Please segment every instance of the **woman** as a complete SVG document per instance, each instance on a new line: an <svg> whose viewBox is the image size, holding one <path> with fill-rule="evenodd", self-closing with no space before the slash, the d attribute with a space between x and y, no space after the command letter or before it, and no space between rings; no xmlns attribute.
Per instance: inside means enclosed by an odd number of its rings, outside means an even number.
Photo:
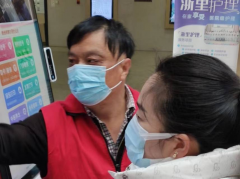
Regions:
<svg viewBox="0 0 240 179"><path fill-rule="evenodd" d="M158 66L155 74L150 77L143 87L138 102L139 110L126 129L125 140L129 158L133 164L125 172L119 173L110 172L114 178L164 178L189 178L193 179L201 178L208 179L206 178L217 179L227 177L240 177L240 135L240 79L227 65L215 58L207 56L195 54L189 54L163 60Z"/></svg>

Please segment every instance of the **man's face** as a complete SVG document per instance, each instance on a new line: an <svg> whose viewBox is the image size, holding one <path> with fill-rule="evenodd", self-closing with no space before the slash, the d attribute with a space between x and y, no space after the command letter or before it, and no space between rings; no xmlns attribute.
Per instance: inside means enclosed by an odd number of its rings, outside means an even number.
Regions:
<svg viewBox="0 0 240 179"><path fill-rule="evenodd" d="M100 30L86 35L78 44L73 45L70 49L68 56L69 62L69 66L72 66L76 64L86 65L90 65L105 66L107 69L113 66L120 61L126 58L126 55L122 55L119 59L117 52L115 56L113 56L109 49L107 44L105 38L104 30ZM124 70L124 64L126 64L125 60L124 62L120 64L113 69L106 72L106 83L110 88L114 86L120 82L121 81L125 80L123 76Z"/></svg>

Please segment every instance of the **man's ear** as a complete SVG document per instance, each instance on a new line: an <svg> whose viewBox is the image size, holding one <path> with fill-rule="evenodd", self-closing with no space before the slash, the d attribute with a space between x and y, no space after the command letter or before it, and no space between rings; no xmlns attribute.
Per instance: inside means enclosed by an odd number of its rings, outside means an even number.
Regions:
<svg viewBox="0 0 240 179"><path fill-rule="evenodd" d="M121 81L125 81L129 73L131 66L131 59L127 58L122 62L122 66L121 64L122 68Z"/></svg>
<svg viewBox="0 0 240 179"><path fill-rule="evenodd" d="M174 158L175 159L184 157L188 155L190 151L190 146L191 141L188 135L184 134L181 134L174 136L173 141L174 139L173 143L174 147L173 152L172 152L170 157Z"/></svg>

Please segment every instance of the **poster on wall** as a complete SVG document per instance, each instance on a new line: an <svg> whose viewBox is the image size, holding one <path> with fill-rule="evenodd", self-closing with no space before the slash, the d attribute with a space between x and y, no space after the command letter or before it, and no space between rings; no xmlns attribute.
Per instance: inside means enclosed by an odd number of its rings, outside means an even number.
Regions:
<svg viewBox="0 0 240 179"><path fill-rule="evenodd" d="M239 51L239 43L240 39L239 35L240 29L240 4L239 0L176 0L175 3L175 11L174 38L174 42L173 55L177 55L189 53L195 53L207 55L215 57L221 60L227 64L232 70L236 72L237 68L238 55Z"/></svg>
<svg viewBox="0 0 240 179"><path fill-rule="evenodd" d="M0 123L13 124L24 120L28 117L38 112L40 108L51 103L52 101L52 95L50 83L48 76L42 47L40 34L36 17L33 7L34 6L33 1L15 0L0 0L0 117ZM13 179L20 179L28 173L36 165L32 164L20 165L10 166L11 174Z"/></svg>

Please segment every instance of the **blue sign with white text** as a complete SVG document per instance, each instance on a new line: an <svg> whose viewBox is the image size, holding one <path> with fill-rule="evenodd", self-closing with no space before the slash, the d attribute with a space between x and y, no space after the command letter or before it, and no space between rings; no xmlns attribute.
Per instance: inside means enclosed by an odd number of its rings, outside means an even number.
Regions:
<svg viewBox="0 0 240 179"><path fill-rule="evenodd" d="M36 98L35 98L27 103L29 114L30 115L32 115L39 112L39 111L43 106L43 101L41 96L40 96Z"/></svg>
<svg viewBox="0 0 240 179"><path fill-rule="evenodd" d="M12 124L17 123L24 120L28 117L28 114L27 109L25 104L24 104L19 107L10 112L9 111L9 115L10 123Z"/></svg>
<svg viewBox="0 0 240 179"><path fill-rule="evenodd" d="M7 88L3 90L5 101L7 109L9 109L23 102L24 100L24 96L22 87L21 83L18 83L14 85Z"/></svg>

